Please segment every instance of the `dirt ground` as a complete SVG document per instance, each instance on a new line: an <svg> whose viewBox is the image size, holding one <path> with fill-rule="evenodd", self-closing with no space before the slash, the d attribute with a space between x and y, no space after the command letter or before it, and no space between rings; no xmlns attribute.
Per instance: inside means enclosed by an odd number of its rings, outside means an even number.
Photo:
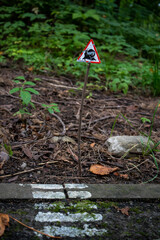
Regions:
<svg viewBox="0 0 160 240"><path fill-rule="evenodd" d="M11 146L13 154L8 161L0 165L0 182L29 183L111 183L140 183L145 182L153 178L157 173L157 168L155 161L160 165L160 153L155 151L154 155L139 155L123 159L110 155L104 143L110 135L116 117L119 113L113 132L113 136L120 135L138 135L142 132L149 135L152 126L151 137L156 144L160 139L160 107L156 113L153 126L148 122L142 123L141 117L146 118L152 121L155 108L158 103L159 99L137 89L130 90L126 96L121 93L113 93L104 90L98 91L92 90L92 97L85 100L82 122L82 141L81 145L82 163L82 177L78 176L77 146L79 109L81 101L81 91L77 89L75 78L51 76L46 74L40 75L34 75L31 73L4 67L0 69L0 131L1 151L3 151L3 143ZM24 118L23 120L21 116L12 116L19 108L19 99L17 94L10 95L8 91L15 86L12 80L18 76L25 76L27 80L33 81L34 77L39 77L43 81L38 81L35 88L41 94L37 96L33 96L33 101L36 105L36 109L28 109L33 114ZM94 164L99 164L110 167L118 167L117 171L105 176L96 175L90 172L90 167ZM40 103L48 104L53 102L58 104L60 112L51 115L43 110ZM152 183L160 183L160 173L157 177Z"/></svg>

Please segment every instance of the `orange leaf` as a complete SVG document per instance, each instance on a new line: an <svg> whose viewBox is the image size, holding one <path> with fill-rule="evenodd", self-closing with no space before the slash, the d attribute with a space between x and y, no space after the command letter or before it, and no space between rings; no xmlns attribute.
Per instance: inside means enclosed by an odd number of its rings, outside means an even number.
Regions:
<svg viewBox="0 0 160 240"><path fill-rule="evenodd" d="M1 51L0 50L0 55L3 55L5 53Z"/></svg>
<svg viewBox="0 0 160 240"><path fill-rule="evenodd" d="M115 171L119 170L119 168L117 167L113 168L109 167L96 164L92 165L90 168L90 172L91 172L98 175L107 175Z"/></svg>
<svg viewBox="0 0 160 240"><path fill-rule="evenodd" d="M32 67L27 68L28 71L32 72L34 68Z"/></svg>
<svg viewBox="0 0 160 240"><path fill-rule="evenodd" d="M6 214L4 214L0 213L0 235L1 237L4 233L6 225L7 226L9 226L9 216Z"/></svg>
<svg viewBox="0 0 160 240"><path fill-rule="evenodd" d="M118 172L117 172L112 173L116 176L118 176L125 179L129 179L129 178L128 174L121 174Z"/></svg>
<svg viewBox="0 0 160 240"><path fill-rule="evenodd" d="M94 142L95 143L91 143L90 146L91 148L95 148L94 147L96 143Z"/></svg>

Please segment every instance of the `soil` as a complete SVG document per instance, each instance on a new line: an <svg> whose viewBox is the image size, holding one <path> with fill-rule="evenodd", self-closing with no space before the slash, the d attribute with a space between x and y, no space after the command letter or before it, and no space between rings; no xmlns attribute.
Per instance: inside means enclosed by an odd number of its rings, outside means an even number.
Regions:
<svg viewBox="0 0 160 240"><path fill-rule="evenodd" d="M35 75L26 71L2 67L0 73L0 131L1 151L4 151L4 144L11 147L13 154L4 164L0 164L0 181L8 183L10 182L19 183L111 183L140 183L149 181L156 176L158 169L160 152L148 155L138 155L131 157L121 158L113 156L108 152L105 142L113 130L113 135L138 135L143 132L148 136L151 133L152 140L156 143L160 140L160 107L156 113L153 126L149 121L143 123L141 119L142 117L152 121L156 105L158 104L159 98L151 96L149 93L135 89L130 90L127 95L120 93L115 93L104 90L87 90L87 96L91 91L93 96L85 99L82 121L81 144L81 152L82 176L80 177L78 171L78 153L77 149L78 135L78 125L79 111L81 100L81 90L77 90L76 81L73 77L56 76L47 74ZM20 108L19 98L17 93L10 95L8 91L15 86L12 80L18 76L25 76L27 80L32 81L35 77L39 77L43 81L38 81L34 88L40 92L40 95L33 96L33 101L36 107L28 110L33 114L22 117L13 115ZM118 171L103 176L94 174L89 171L92 164L98 164L114 168L118 166ZM58 104L60 112L52 115L45 111L41 103L49 104L54 102ZM158 173L157 177L149 183L160 183L160 174ZM113 124L118 114L117 121L113 129Z"/></svg>

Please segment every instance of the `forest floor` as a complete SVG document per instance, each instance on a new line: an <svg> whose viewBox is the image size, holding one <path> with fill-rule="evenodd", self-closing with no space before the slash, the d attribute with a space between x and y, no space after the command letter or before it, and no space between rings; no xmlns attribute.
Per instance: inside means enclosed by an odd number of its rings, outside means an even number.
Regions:
<svg viewBox="0 0 160 240"><path fill-rule="evenodd" d="M120 113L113 130L113 136L122 135L138 135L142 132L149 135L152 126L151 137L156 144L160 139L160 108L158 108L153 125L149 122L142 123L142 117L152 121L153 115L159 99L137 89L129 91L127 95L120 93L112 93L109 91L92 91L92 97L85 99L82 121L82 141L81 145L82 163L82 177L78 176L77 146L78 134L78 125L79 111L81 100L81 91L77 89L76 82L74 78L43 75L33 75L32 73L3 67L0 71L0 141L12 147L13 154L8 161L0 165L0 181L3 183L15 182L14 183L65 183L108 183L112 184L119 183L140 183L148 181L154 177L157 173L157 168L155 161L160 165L160 152L154 152L155 159L150 155L139 155L131 157L119 158L111 155L108 151L105 142L110 136L116 116ZM25 76L29 81L33 81L34 77L38 77L43 81L38 81L34 88L40 92L40 95L33 96L33 101L37 107L30 109L31 115L27 115L23 120L21 116L12 116L19 108L19 99L17 94L10 95L9 91L15 86L12 80L18 76ZM90 167L94 164L99 164L113 168L118 167L118 170L108 175L96 175L90 172ZM57 103L61 112L51 115L44 111L40 104ZM152 183L160 183L160 173L157 177ZM3 150L1 143L1 151Z"/></svg>

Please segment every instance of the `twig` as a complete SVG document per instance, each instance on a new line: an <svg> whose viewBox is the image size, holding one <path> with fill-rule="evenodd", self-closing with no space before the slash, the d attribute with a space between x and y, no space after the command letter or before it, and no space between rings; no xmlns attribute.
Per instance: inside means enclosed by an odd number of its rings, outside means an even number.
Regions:
<svg viewBox="0 0 160 240"><path fill-rule="evenodd" d="M53 113L51 114L58 119L62 125L63 129L62 133L59 135L63 135L62 136L66 134L66 128L64 122L62 120L57 114Z"/></svg>
<svg viewBox="0 0 160 240"><path fill-rule="evenodd" d="M135 166L132 168L125 170L119 171L120 173L125 172L127 172L139 167L141 165L148 161L148 159L146 159L146 160L136 166Z"/></svg>
<svg viewBox="0 0 160 240"><path fill-rule="evenodd" d="M37 168L36 168L28 170L23 171L16 173L6 175L0 176L0 180L1 179L14 176L23 174L31 172L37 170L41 169L44 167L39 167Z"/></svg>
<svg viewBox="0 0 160 240"><path fill-rule="evenodd" d="M20 221L9 215L8 215L10 218L24 226L30 229L31 230L32 230L46 236L52 238L56 238L61 239L61 237L57 237L49 235L44 233L29 226L25 224Z"/></svg>
<svg viewBox="0 0 160 240"><path fill-rule="evenodd" d="M23 174L38 170L43 169L43 165L42 167L38 167L33 169L27 170L26 170L19 172L11 174L0 176L0 180L1 179L14 176ZM58 161L51 161L50 162L42 163L38 165L52 164Z"/></svg>

